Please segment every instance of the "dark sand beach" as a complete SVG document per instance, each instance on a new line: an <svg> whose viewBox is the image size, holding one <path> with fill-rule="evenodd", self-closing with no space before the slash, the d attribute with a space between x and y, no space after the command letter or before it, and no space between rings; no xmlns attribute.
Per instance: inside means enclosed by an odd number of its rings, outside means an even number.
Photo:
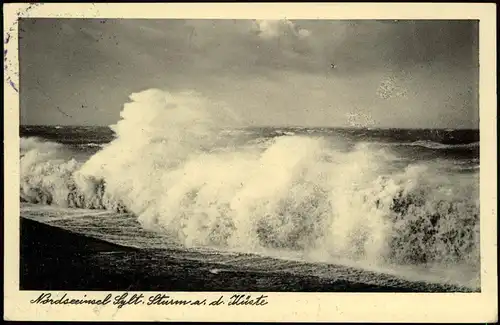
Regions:
<svg viewBox="0 0 500 325"><path fill-rule="evenodd" d="M21 259L20 264L21 290L87 290L152 291L241 291L241 287L248 291L262 292L266 291L345 292L422 292L464 291L463 288L427 283L399 281L393 286L387 285L381 286L310 276L278 273L256 272L245 272L237 270L221 270L219 265L202 262L170 258L165 250L146 250L117 245L21 217Z"/></svg>

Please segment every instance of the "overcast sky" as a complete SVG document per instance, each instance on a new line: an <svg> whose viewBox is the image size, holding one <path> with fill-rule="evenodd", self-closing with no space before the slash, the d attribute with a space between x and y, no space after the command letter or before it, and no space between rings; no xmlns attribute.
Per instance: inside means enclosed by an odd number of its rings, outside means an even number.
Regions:
<svg viewBox="0 0 500 325"><path fill-rule="evenodd" d="M327 20L305 21L200 20L62 19L22 19L20 23L20 64L21 124L109 125L119 120L119 112L131 93L151 88L165 89L170 91L195 90L213 102L224 103L247 125L352 126L418 128L478 128L478 23L470 21L340 21Z"/></svg>

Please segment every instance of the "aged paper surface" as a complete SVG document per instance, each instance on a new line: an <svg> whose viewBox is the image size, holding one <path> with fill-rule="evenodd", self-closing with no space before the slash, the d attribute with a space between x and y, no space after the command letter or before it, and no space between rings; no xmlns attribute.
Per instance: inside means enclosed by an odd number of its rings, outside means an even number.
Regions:
<svg viewBox="0 0 500 325"><path fill-rule="evenodd" d="M496 24L493 4L4 4L4 119L5 208L4 209L5 242L4 281L6 291L4 293L5 320L113 320L114 321L384 321L384 322L496 322L498 311L497 311L496 237ZM221 156L225 158L219 159L219 156L209 156L186 167L182 185L199 181L212 185L203 193L209 199L230 197L234 188L226 184L240 179L245 191L239 191L238 202L254 202L250 200L265 200L280 190L278 187L268 187L271 179L287 178L283 170L294 167L287 162L298 156L307 158L306 160L297 160L297 164L305 164L305 172L319 165L315 159L310 163L310 155L323 154L321 143L305 138L296 139L297 143L287 139L294 139L295 132L301 132L298 127L307 122L308 130L315 133L314 127L327 122L327 114L316 115L310 112L304 115L290 109L289 113L280 113L276 107L276 114L270 113L275 105L285 101L286 105L305 105L308 103L333 103L330 99L326 100L324 87L330 85L324 80L336 79L339 84L347 87L336 96L341 106L349 102L341 102L343 92L358 87L359 96L350 96L358 111L347 112L341 117L346 120L330 127L349 127L376 132L376 129L439 129L437 132L453 132L449 130L460 127L465 129L480 129L480 143L444 144L434 139L410 143L425 150L449 150L454 152L466 152L467 155L476 150L480 158L479 178L480 208L476 203L480 215L479 229L480 239L475 247L480 250L480 257L477 256L481 266L478 269L480 284L474 289L461 290L439 285L439 287L423 284L420 277L418 281L397 282L399 278L392 275L401 275L401 270L391 273L365 273L369 271L361 271L358 264L353 265L356 271L345 275L347 269L330 267L320 263L324 261L324 251L316 251L307 256L311 259L292 267L289 266L292 260L283 250L268 250L266 257L248 257L255 264L242 264L243 258L237 254L248 254L248 247L255 247L247 244L247 250L238 250L244 240L242 232L237 237L225 237L220 234L214 239L213 232L203 238L204 241L221 240L221 236L230 243L231 238L239 238L231 246L239 264L232 264L231 259L225 259L228 252L219 252L209 258L223 260L225 266L207 269L204 251L188 251L193 256L198 256L195 264L184 265L170 256L164 256L167 263L156 255L147 255L158 259L144 264L145 270L156 262L168 268L171 260L178 271L170 271L169 275L155 274L155 281L147 278L144 270L137 274L138 278L121 287L117 284L121 272L109 268L124 269L135 263L143 263L145 258L136 251L132 253L126 251L111 263L99 253L89 259L96 264L83 264L77 274L64 273L55 276L43 271L44 268L49 268L49 262L41 260L38 254L49 247L51 242L41 234L30 234L50 244L38 252L35 239L30 243L37 251L31 255L31 270L20 266L20 211L43 223L58 218L58 227L46 227L37 223L31 224L35 232L49 231L54 240L55 228L64 228L64 219L76 220L75 217L83 210L67 209L72 207L100 210L111 206L119 213L123 203L125 210L139 214L144 226L158 227L158 224L168 228L176 220L158 221L158 216L151 216L137 205L142 199L138 189L154 189L154 183L162 177L159 173L147 185L133 183L129 196L137 200L126 202L113 201L108 196L106 202L101 195L98 204L72 196L69 206L57 208L57 191L47 194L26 189L30 184L46 184L44 190L53 189L62 178L54 178L53 176L66 177L60 171L65 168L75 168L72 161L60 163L55 169L45 164L44 167L31 169L31 172L41 170L47 178L44 181L31 175L20 184L20 176L23 176L19 159L20 150L40 145L39 140L21 141L20 132L33 132L33 126L51 124L48 132L45 128L41 131L56 134L66 144L88 148L98 144L96 139L75 145L76 139L89 129L77 129L60 137L59 128L64 130L67 125L83 125L86 126L115 124L120 119L117 109L112 117L98 111L107 107L98 107L94 113L79 115L81 111L69 106L77 106L83 110L92 105L92 98L108 99L111 103L125 87L128 93L134 93L121 116L122 122L115 131L122 137L121 142L116 142L101 153L93 157L92 164L85 164L85 171L113 164L122 165L113 159L124 149L138 153L132 158L147 161L150 151L141 151L141 142L152 140L141 138L147 132L141 131L146 124L133 123L151 123L154 127L147 130L153 132L159 129L180 130L179 133L172 132L177 140L190 143L162 156L155 163L160 163L172 155L181 154L190 145L208 145L197 137L198 132L204 133L214 125L200 124L200 130L192 121L199 121L192 115L180 115L172 120L147 110L154 105L163 105L164 93L157 90L141 93L145 89L166 87L169 90L178 91L174 85L183 85L177 88L187 89L186 83L210 85L210 81L220 77L221 87L240 83L254 92L252 96L243 98L236 87L224 92L222 88L208 88L210 92L226 94L228 98L232 96L233 103L238 103L238 100L250 100L252 98L268 97L269 111L254 108L261 104L257 101L245 111L232 112L231 121L256 121L253 126L266 125L291 125L296 128L278 131L290 137L278 143L281 146L267 154L261 164L270 163L276 169L269 169L267 173L256 173L248 179L241 176L244 172L232 167L241 162L240 166L253 166L245 159L252 156ZM410 19L417 22L410 26L423 26L420 20L479 21L479 76L474 77L479 89L460 82L468 76L458 73L445 74L449 66L432 63L433 56L429 48L415 46L413 49L403 44L416 44L419 40L434 39L436 42L449 37L446 27L435 29L437 34L413 33L419 39L405 43L405 37L397 28L390 38L377 38L391 27L380 27L380 35L363 27L363 21L377 20L398 24ZM130 36L139 31L150 38L157 46L144 45L145 51L142 51L141 41L147 42L145 37L128 46L115 39L117 35L86 24L85 18L98 19L103 24L126 25L125 20L147 19L155 22L176 19L206 20L201 27L198 26L198 34L188 41L193 44L193 57L181 52L171 54L169 46L177 42L184 44L183 34L176 38L171 31L164 56L157 53L166 45L163 39L166 31L151 24L128 25ZM369 92L369 87L363 91L363 80L378 77L381 83L374 89L379 101L405 103L405 100L411 100L414 93L426 94L439 103L440 97L444 103L451 103L435 108L436 111L412 115L411 109L405 113L384 113L381 106L370 116L369 110L360 108L368 102L363 102L364 94ZM348 23L339 25L342 31L332 36L332 42L345 42L346 37L359 37L365 41L374 35L374 45L363 52L355 53L357 41L337 44L347 44L344 50L337 48L331 53L336 53L333 59L313 51L327 48L328 46L315 39L316 32L322 28L315 27L315 20ZM103 72L99 78L85 72L108 68L107 65L127 62L125 58L129 55L137 59L134 62L152 75L159 76L146 81L135 75L138 71L127 65L124 70L118 70L115 81L116 92L111 91L99 96L99 87L109 87L109 85L99 84L104 76ZM273 235L278 238L270 243L275 245L278 240L282 248L286 243L295 251L297 245L305 245L294 238L309 238L311 233L322 232L324 225L312 230L304 228L298 233L289 230L286 225ZM104 228L108 229L110 224L103 224L94 229L101 234L97 238L105 241L92 244L98 252L110 250L123 246L106 246L116 244L128 247L127 240L138 239L128 233L117 239L114 233L104 233ZM234 22L234 32L254 33L249 43L238 43L242 40L235 34L210 34L212 29L216 31L217 19L254 21L252 27ZM45 48L43 53L41 44L50 43L50 35L40 40L42 43L37 43L36 28L28 25L37 18L37 25L50 30L53 26L60 26L61 30L54 35L65 36L65 41L57 46ZM441 98L446 91L460 99L468 91L474 94L471 98L479 101L479 114L461 111L454 98L448 100ZM393 64L394 74L377 75L377 68L357 79L356 74L366 68L366 61L374 65L379 64L373 57L389 58ZM286 100L286 96L279 98L280 87L271 78L283 73L285 78L298 85L296 90L283 90L292 96L296 91L303 96L300 99ZM323 179L315 174L301 179L284 189L293 192L298 203L298 191L314 191L317 187L307 187L306 184ZM194 224L184 229L183 245L197 244L203 227L190 232ZM471 45L441 48L440 58L457 58L458 66L460 65L459 51ZM102 59L100 55L115 44L120 50L111 54L116 56L116 62L107 61L101 66L92 65ZM104 275L101 283L85 267L101 265L103 272L116 272L108 279ZM378 256L377 236L372 243L363 241L364 257ZM340 193L349 198L339 202L337 195L337 204L356 202L356 192L349 194L343 191L356 182L348 179L345 184L350 185L340 188ZM69 261L60 260L71 255L61 255L50 260L62 268L67 264L83 263L83 256L80 261L78 255ZM377 52L394 39L402 40L396 54L390 52L395 49ZM289 272L281 274L281 278L271 280L263 273L264 267L279 273L279 269ZM428 260L429 255L397 250L396 257L401 255ZM79 18L82 25L62 24L58 20L68 18ZM101 222L103 220L117 220L118 214L110 214L98 221L97 214L88 222ZM335 275L329 272L337 272L346 278L348 284L340 288ZM369 235L384 233L379 224L370 224ZM367 154L355 156L350 165L361 166ZM178 101L190 106L193 97L180 93ZM67 247L51 248L61 253L74 244L72 241L81 240L81 237L71 237ZM264 56L250 57L244 55L254 53L255 46L265 49ZM178 206L168 200L154 208L166 207L172 212ZM37 62L61 62L54 67L36 68ZM98 42L112 45L100 47L98 52L84 52ZM306 272L320 274L318 278L324 279L314 285L306 281L313 281ZM18 45L26 46L26 64L20 59ZM178 60L173 65L156 65L155 60ZM204 77L189 79L190 75L197 75L192 71L194 67L203 71ZM344 230L332 230L336 234L334 239L338 246ZM160 292L161 290L151 291L151 288L162 288L162 282L172 283L163 287L177 289ZM76 79L81 92L64 84ZM138 103L146 103L143 114L135 115ZM42 144L42 154L49 154L53 144ZM449 271L463 275L455 264L448 264ZM245 273L240 270L251 267L260 267L259 272ZM468 175L453 183L457 189L462 187ZM119 176L130 177L135 172L124 168ZM280 42L278 48L283 49L281 60L277 59L276 48L274 46ZM218 37L232 37L223 48ZM354 276L356 284L364 283L363 289L355 289L354 284L349 282ZM273 223L261 229L259 235L277 225ZM160 77L163 72L178 76L171 79ZM116 194L128 184L117 182ZM318 66L325 65L325 72L318 78ZM425 117L436 116L436 123L425 124L430 118ZM235 211L247 211L247 206L238 205ZM261 79L256 83L247 80L256 75ZM68 66L76 69L75 75L67 73ZM448 219L450 227L456 226L456 219ZM314 58L313 62L302 61L303 56ZM410 60L416 66L423 67L414 69L407 65ZM307 210L307 215L316 215L317 210ZM29 107L20 106L20 99L27 102ZM218 71L229 72L222 77L217 75ZM139 175L143 181L152 174ZM171 250L177 254L187 254L181 247L180 252ZM363 221L351 227L359 227L361 232ZM141 234L142 228L133 230L134 234ZM61 232L61 236L71 236L71 232ZM75 92L65 97L61 95L62 92ZM44 105L57 105L57 111ZM94 283L77 280L86 277ZM477 170L479 166L467 166L470 170ZM231 79L232 73L239 75L238 79ZM240 215L239 222L245 221L245 215ZM31 279L28 274L44 274L44 276L32 276ZM171 70L159 70L159 68L168 66ZM348 244L343 248L349 251L352 247ZM231 161L231 164L221 165L223 161ZM219 110L216 119L224 115ZM389 137L401 137L402 132ZM46 61L51 56L56 57L53 61ZM429 280L437 275L427 274ZM269 243L268 237L259 240ZM85 102L78 101L77 98L86 98ZM357 174L364 174L362 166ZM33 268L33 261L41 263ZM96 107L104 102L93 102ZM354 219L354 214L343 221ZM79 32L87 38L78 38ZM287 283L281 286L271 282ZM146 201L158 199L150 196ZM404 269L408 281L408 268ZM30 40L20 40L20 35ZM342 169L344 174L349 172L349 169ZM123 290L113 290L108 288L123 288ZM178 303L167 304L172 299ZM434 178L424 174L427 180ZM210 215L208 209L201 212ZM72 48L78 46L80 53ZM53 290L53 288L64 288L65 290ZM244 227L245 224L237 224L237 227ZM279 236L285 234L288 236L284 239ZM44 206L24 204L36 203ZM291 207L294 201L287 201ZM279 257L273 261L270 256ZM22 131L22 127L27 127L27 131ZM201 268L198 276L196 268ZM192 213L199 210L186 210ZM86 248L79 247L82 253ZM287 64L294 65L291 70ZM66 194L68 198L75 193ZM221 204L218 208L228 207ZM454 204L446 207L453 209ZM432 105L432 99L426 105ZM193 134L191 138L184 134ZM433 252L439 254L439 248ZM147 291L136 290L139 287ZM253 293L252 288L259 288ZM302 19L308 23L301 24ZM111 180L106 184L112 186ZM60 107L61 103L68 107ZM245 113L252 109L253 113ZM85 287L85 283L89 283L89 287ZM461 243L457 249L462 249ZM159 153L165 152L160 148ZM381 43L375 44L378 39Z"/></svg>

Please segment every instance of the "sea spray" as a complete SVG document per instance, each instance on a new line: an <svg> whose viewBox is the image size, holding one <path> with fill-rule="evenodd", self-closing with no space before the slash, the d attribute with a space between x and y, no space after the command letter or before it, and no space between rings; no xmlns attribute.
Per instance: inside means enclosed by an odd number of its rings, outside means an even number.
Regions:
<svg viewBox="0 0 500 325"><path fill-rule="evenodd" d="M54 204L62 206L67 206L69 190L69 185L72 181L73 174L81 165L73 159L67 160L65 155L63 146L56 143L45 142L36 138L30 138L28 139L22 139L20 147L21 160L20 163L20 199L29 202L47 204Z"/></svg>
<svg viewBox="0 0 500 325"><path fill-rule="evenodd" d="M476 175L445 174L430 164L411 164L402 169L393 167L397 157L388 149L361 143L347 152L342 145L320 137L304 136L279 136L256 145L238 146L229 145L220 138L221 126L203 98L194 93L170 94L157 89L131 95L131 102L125 105L119 122L112 127L117 137L83 164L71 159L60 145L32 139L21 139L21 199L29 202L133 212L144 227L167 233L186 246L214 246L247 252L254 252L275 249L300 251L323 260L325 255L378 263L420 264L431 263L460 263L479 265L479 207Z"/></svg>

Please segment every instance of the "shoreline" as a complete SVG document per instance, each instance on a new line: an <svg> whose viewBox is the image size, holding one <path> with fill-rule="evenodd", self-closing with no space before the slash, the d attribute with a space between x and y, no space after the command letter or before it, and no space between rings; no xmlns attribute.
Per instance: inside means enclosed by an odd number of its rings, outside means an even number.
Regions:
<svg viewBox="0 0 500 325"><path fill-rule="evenodd" d="M158 250L147 250L118 245L21 217L20 224L21 231L20 272L20 290L111 291L231 291L278 292L462 292L470 290L449 285L407 282L404 286L385 286L291 274L257 272L253 271L227 270L218 271L221 265L189 260L181 260L170 257L164 253L159 255Z"/></svg>

